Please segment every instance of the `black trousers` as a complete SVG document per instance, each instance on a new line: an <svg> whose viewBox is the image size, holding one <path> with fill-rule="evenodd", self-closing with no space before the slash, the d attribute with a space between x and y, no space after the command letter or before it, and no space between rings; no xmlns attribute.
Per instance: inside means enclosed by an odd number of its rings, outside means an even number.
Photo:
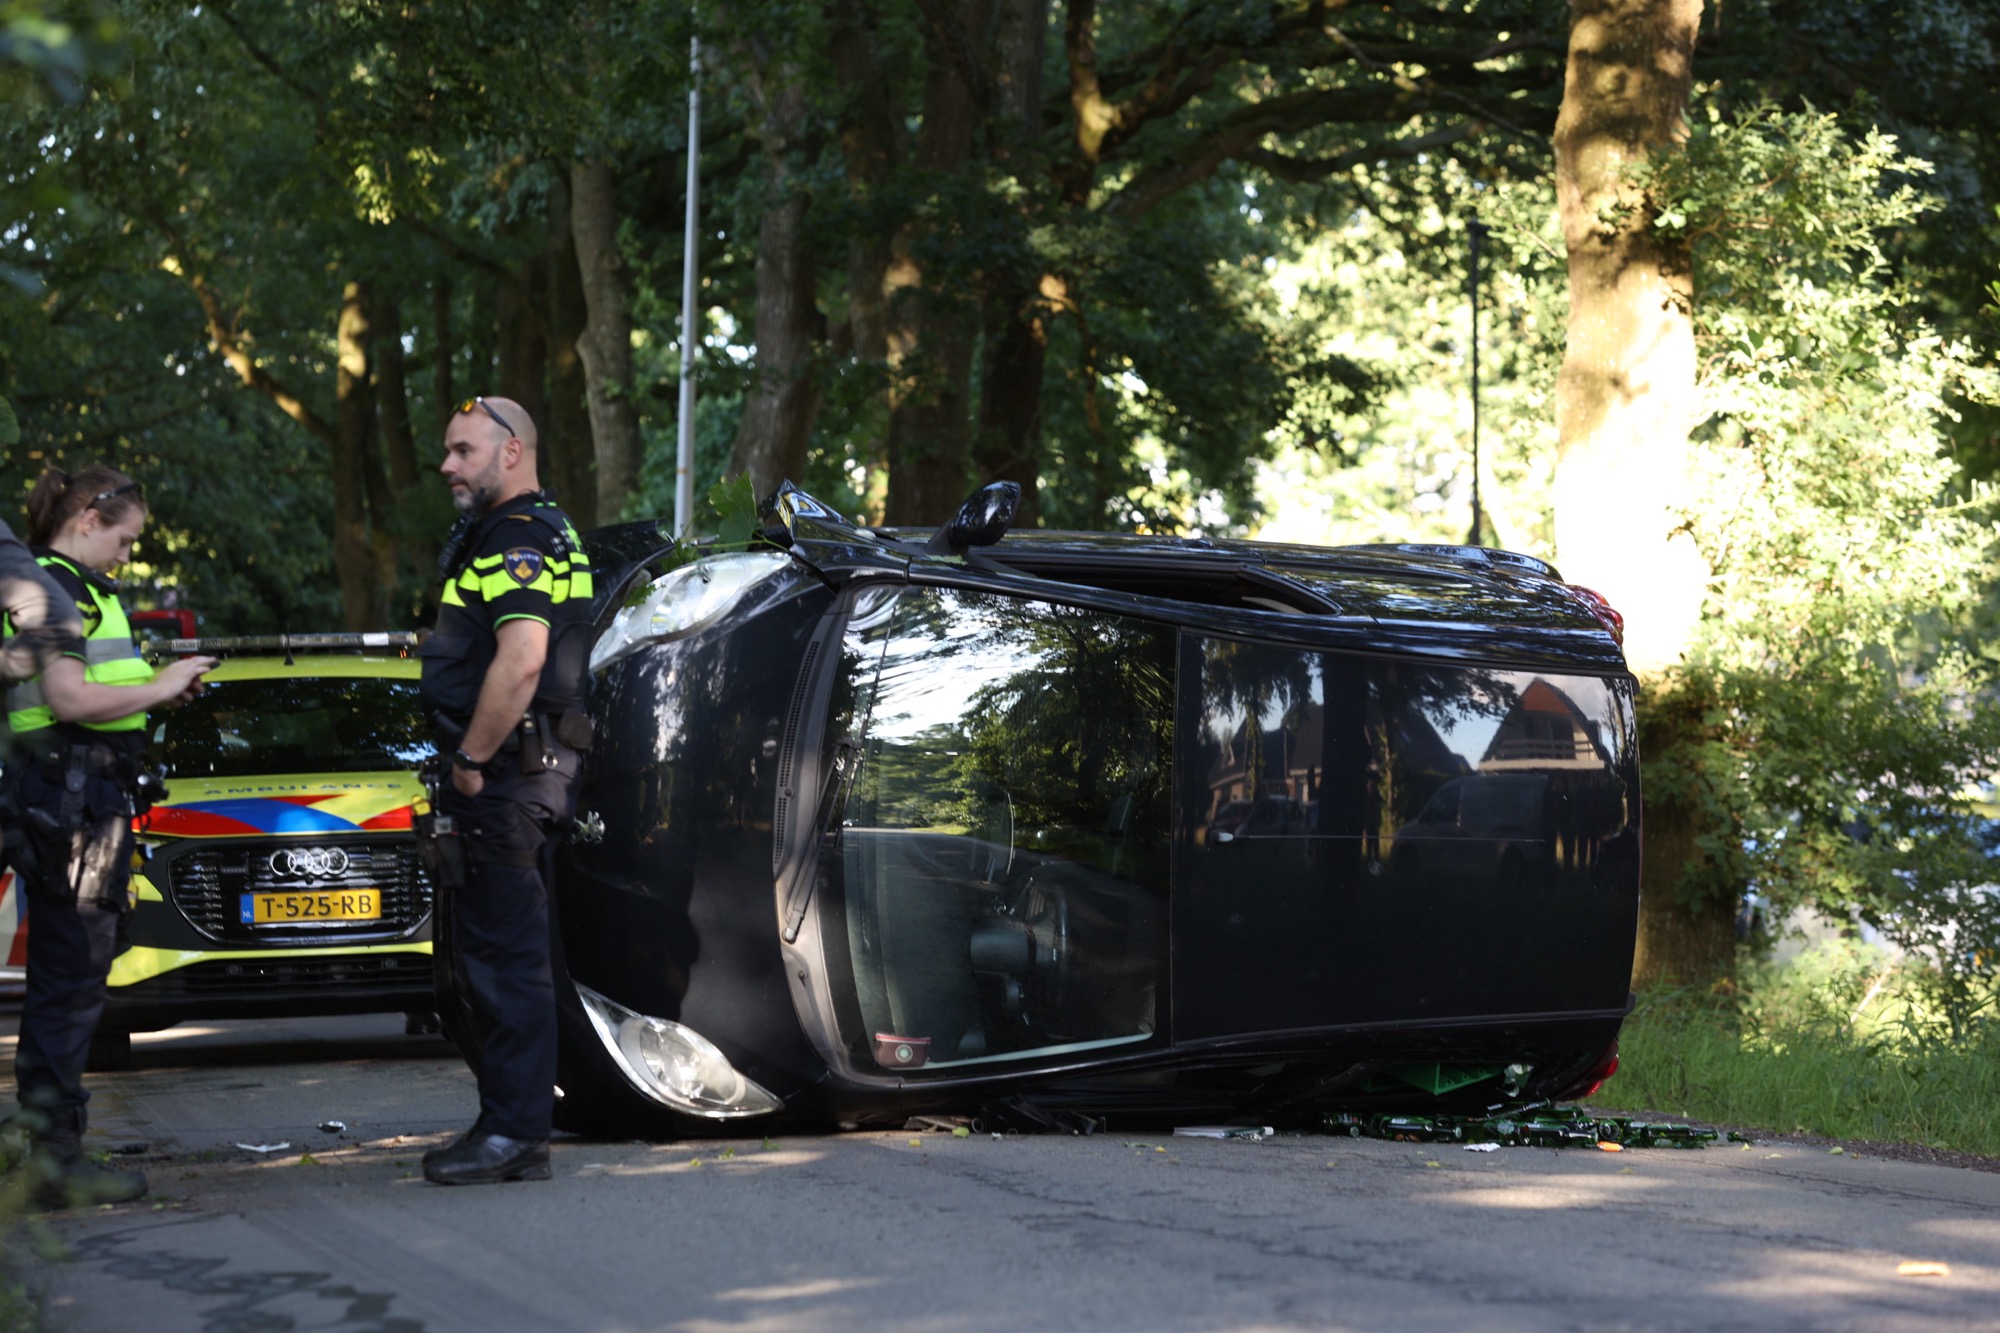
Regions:
<svg viewBox="0 0 2000 1333"><path fill-rule="evenodd" d="M84 1108L90 1096L81 1083L91 1041L105 1003L105 981L112 964L120 913L91 902L79 903L54 894L28 893L27 982L21 1014L15 1065L18 1098L23 1106Z"/></svg>
<svg viewBox="0 0 2000 1333"><path fill-rule="evenodd" d="M573 817L578 755L556 748L557 767L531 775L520 774L514 755L501 756L478 797L466 797L447 784L441 796L441 808L459 821L468 854L465 885L453 895L449 914L462 981L470 993L478 1046L479 1126L511 1138L546 1139L551 1131L556 1070L557 1013L553 978L550 904L555 836Z"/></svg>

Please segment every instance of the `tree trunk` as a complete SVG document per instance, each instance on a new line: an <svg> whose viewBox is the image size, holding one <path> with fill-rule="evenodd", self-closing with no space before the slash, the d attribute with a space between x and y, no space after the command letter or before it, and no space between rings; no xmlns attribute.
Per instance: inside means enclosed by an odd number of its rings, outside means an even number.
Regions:
<svg viewBox="0 0 2000 1333"><path fill-rule="evenodd" d="M754 86L761 113L761 144L768 195L756 254L755 375L732 448L726 476L748 475L754 495L761 499L773 493L781 481L802 477L812 427L822 397L814 365L824 327L815 298L816 270L806 226L811 198L792 168L795 154L810 160L810 149L799 141L811 125L800 70L788 63L758 61L753 51Z"/></svg>
<svg viewBox="0 0 2000 1333"><path fill-rule="evenodd" d="M1701 0L1573 0L1569 62L1555 140L1559 210L1567 247L1571 291L1566 353L1555 393L1560 450L1555 488L1557 553L1566 575L1603 593L1626 616L1628 661L1642 675L1676 664L1696 627L1707 571L1688 534L1676 532L1676 512L1690 500L1687 443L1696 374L1690 250L1685 243L1663 243L1654 231L1654 206L1631 187L1625 173L1654 153L1673 150L1684 134Z"/></svg>
<svg viewBox="0 0 2000 1333"><path fill-rule="evenodd" d="M978 430L973 446L974 481L1013 480L1023 488L1014 526L1029 527L1039 522L1038 489L1042 433L1041 395L1046 353L1048 309L1040 294L1038 273L1006 271L996 276L996 290L986 312ZM1049 0L999 0L995 23L995 98L989 126L996 160L1018 177L1026 174L1025 152L1039 131ZM1028 224L1024 213L1013 218L1019 228Z"/></svg>
<svg viewBox="0 0 2000 1333"><path fill-rule="evenodd" d="M378 291L372 318L378 336L375 346L375 375L378 419L389 487L396 502L402 503L415 487L421 470L408 407L406 359L401 336L400 304L394 297ZM405 529L398 523L396 530L399 534Z"/></svg>
<svg viewBox="0 0 2000 1333"><path fill-rule="evenodd" d="M434 446L441 440L458 402L454 387L454 359L456 348L453 333L453 286L449 272L441 272L434 280L432 288L432 340L431 363L434 406L437 419L435 436L429 443Z"/></svg>
<svg viewBox="0 0 2000 1333"><path fill-rule="evenodd" d="M466 337L468 357L468 382L460 396L486 395L500 391L501 357L499 351L499 335L503 317L501 291L506 285L494 274L478 273L474 275L471 310Z"/></svg>
<svg viewBox="0 0 2000 1333"><path fill-rule="evenodd" d="M418 480L420 470L408 408L406 363L399 302L383 288L374 293L374 379L376 390L376 437L380 443L381 468L370 465L370 518L382 574L382 603L375 627L388 627L421 613L419 606L397 607L405 567L428 581L429 569L416 557L417 514L422 512ZM383 485L378 493L371 484L378 475Z"/></svg>
<svg viewBox="0 0 2000 1333"><path fill-rule="evenodd" d="M972 425L971 372L979 309L939 273L926 273L919 259L924 224L911 223L899 233L889 271L888 349L891 378L888 444L889 483L885 517L891 524L934 525L950 517L968 492ZM967 84L935 24L924 31L927 63L920 130L913 157L917 171L945 176L962 170L970 159L980 116L975 90ZM985 0L960 0L932 6L948 16L959 34L983 34L988 30Z"/></svg>
<svg viewBox="0 0 2000 1333"><path fill-rule="evenodd" d="M587 325L588 314L571 226L571 201L568 186L559 177L550 193L548 263L549 417L542 435L540 480L556 489L566 512L581 530L596 526L599 521L596 462L587 402L587 380L577 345Z"/></svg>
<svg viewBox="0 0 2000 1333"><path fill-rule="evenodd" d="M372 336L367 291L362 283L352 280L345 285L337 324L336 427L332 460L334 515L334 555L342 602L342 629L354 631L372 628L379 582L366 512L367 464L371 450L375 410L370 360Z"/></svg>
<svg viewBox="0 0 2000 1333"><path fill-rule="evenodd" d="M1686 902L1674 888L1684 866L1699 855L1696 824L1688 812L1675 806L1648 804L1645 811L1639 927L1632 982L1635 991L1656 985L1692 985L1705 987L1733 977L1736 947L1735 922L1736 903L1724 895L1708 894Z"/></svg>
<svg viewBox="0 0 2000 1333"><path fill-rule="evenodd" d="M544 303L547 286L546 257L537 253L524 261L514 280L499 282L495 301L498 344L497 393L520 403L539 430L547 425L546 375L550 350L537 307ZM486 395L490 390L476 388L475 393Z"/></svg>
<svg viewBox="0 0 2000 1333"><path fill-rule="evenodd" d="M1627 659L1663 716L1641 719L1652 756L1687 739L1699 716L1682 718L1665 696L1672 687L1661 675L1680 661L1696 630L1708 569L1676 516L1690 501L1688 438L1696 381L1691 254L1686 243L1664 243L1654 230L1655 206L1628 182L1627 172L1653 154L1674 150L1684 134L1701 0L1573 0L1569 59L1556 136L1558 202L1567 248L1571 292L1566 354L1555 392L1559 450L1555 491L1557 554L1566 576L1605 595L1625 615ZM1733 957L1733 902L1713 892L1682 897L1683 873L1711 831L1698 827L1698 810L1652 795L1644 807L1643 893L1634 985L1663 980L1697 983L1729 974Z"/></svg>
<svg viewBox="0 0 2000 1333"><path fill-rule="evenodd" d="M903 159L907 136L905 123L896 112L896 90L889 67L872 43L866 11L856 0L837 0L832 12L830 48L834 66L843 71L852 90L844 105L838 131L850 208L862 219L849 243L846 264L847 310L834 339L858 362L873 367L887 367L889 352L887 297L895 227L886 216L881 191ZM862 497L869 521L878 522L883 519L882 505L873 495ZM871 468L887 467L887 446L867 461Z"/></svg>
<svg viewBox="0 0 2000 1333"><path fill-rule="evenodd" d="M1636 741L1642 764L1643 824L1639 934L1632 978L1635 989L1656 984L1705 985L1734 977L1736 958L1735 915L1747 884L1719 866L1710 848L1740 845L1740 831L1729 826L1705 827L1701 766L1687 762L1692 751L1719 738L1720 730L1712 720L1722 704L1700 677L1678 676L1643 686L1638 700ZM1684 779L1674 784L1646 779L1656 762L1671 755L1678 761L1659 770Z"/></svg>
<svg viewBox="0 0 2000 1333"><path fill-rule="evenodd" d="M602 520L617 520L637 486L639 457L637 423L632 394L631 319L620 250L613 173L608 162L573 162L570 177L572 233L588 314L585 330L575 343L584 368L596 467L596 509Z"/></svg>

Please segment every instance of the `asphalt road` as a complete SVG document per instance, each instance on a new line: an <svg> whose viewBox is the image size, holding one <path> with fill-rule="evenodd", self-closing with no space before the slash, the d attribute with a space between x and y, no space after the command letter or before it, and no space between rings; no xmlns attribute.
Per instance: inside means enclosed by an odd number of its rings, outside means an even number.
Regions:
<svg viewBox="0 0 2000 1333"><path fill-rule="evenodd" d="M139 1203L49 1221L70 1258L35 1269L51 1328L91 1333L281 1330L675 1330L687 1333L791 1333L845 1329L929 1333L1069 1329L1264 1333L1302 1329L2000 1329L2000 1175L1842 1155L1784 1142L1690 1150L1464 1149L1302 1136L1250 1143L1125 1134L996 1138L901 1131L669 1144L558 1142L553 1183L447 1190L422 1182L416 1158L471 1118L472 1082L441 1042L402 1036L400 1017L192 1027L138 1039L132 1072L93 1076L93 1134L103 1146L143 1143L154 1193ZM1941 1276L1901 1275L1908 1262L1945 1266Z"/></svg>

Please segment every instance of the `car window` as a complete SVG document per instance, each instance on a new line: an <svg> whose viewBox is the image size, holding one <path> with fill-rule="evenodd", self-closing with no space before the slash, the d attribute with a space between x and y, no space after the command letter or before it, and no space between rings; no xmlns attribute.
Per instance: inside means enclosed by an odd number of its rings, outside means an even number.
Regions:
<svg viewBox="0 0 2000 1333"><path fill-rule="evenodd" d="M1631 684L1624 678L1429 661L1209 636L1194 647L1198 717L1181 747L1187 754L1179 802L1193 831L1173 910L1174 1039L1181 1041L1236 1032L1361 1021L1391 1022L1476 1012L1533 1013L1562 1006L1579 976L1613 1004L1625 996L1630 964L1601 942L1630 936L1628 878L1637 851L1637 764Z"/></svg>
<svg viewBox="0 0 2000 1333"><path fill-rule="evenodd" d="M279 774L377 772L413 768L433 751L414 679L358 677L292 678L211 682L200 696L182 707L155 712L150 735L154 749L170 776L237 777Z"/></svg>
<svg viewBox="0 0 2000 1333"><path fill-rule="evenodd" d="M1156 1030L1168 893L1174 634L1161 625L994 595L910 588L888 609L874 607L842 655L854 685L836 690L836 720L860 759L839 817L839 882L819 903L840 918L822 933L846 945L847 1040L863 1063L894 1070L953 1069L1147 1040Z"/></svg>

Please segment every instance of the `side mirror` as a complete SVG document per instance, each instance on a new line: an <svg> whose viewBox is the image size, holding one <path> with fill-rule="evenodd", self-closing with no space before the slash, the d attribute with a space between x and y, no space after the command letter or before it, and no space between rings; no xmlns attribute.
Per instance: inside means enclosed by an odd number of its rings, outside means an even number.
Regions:
<svg viewBox="0 0 2000 1333"><path fill-rule="evenodd" d="M953 518L941 527L926 544L924 549L930 553L960 552L975 546L990 546L1000 541L1010 527L1019 505L1021 494L1020 484L1010 481L1001 481L986 485L965 501Z"/></svg>

